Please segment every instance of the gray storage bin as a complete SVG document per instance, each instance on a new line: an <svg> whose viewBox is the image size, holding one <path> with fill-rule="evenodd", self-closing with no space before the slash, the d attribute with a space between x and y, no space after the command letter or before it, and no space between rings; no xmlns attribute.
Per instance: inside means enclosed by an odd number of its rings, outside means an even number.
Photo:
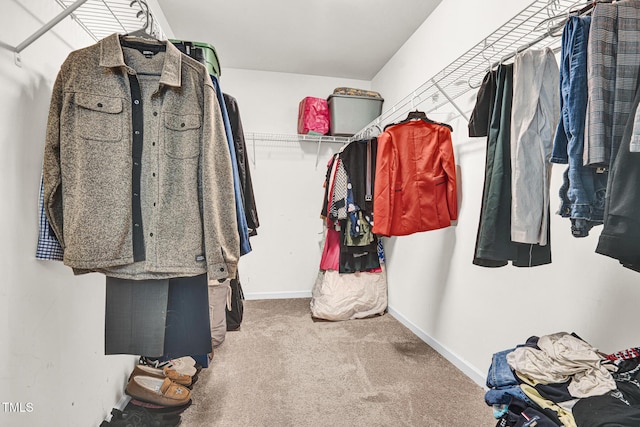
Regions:
<svg viewBox="0 0 640 427"><path fill-rule="evenodd" d="M328 98L328 102L330 114L330 135L339 136L352 136L362 129L381 114L382 110L383 99L371 97L332 94Z"/></svg>

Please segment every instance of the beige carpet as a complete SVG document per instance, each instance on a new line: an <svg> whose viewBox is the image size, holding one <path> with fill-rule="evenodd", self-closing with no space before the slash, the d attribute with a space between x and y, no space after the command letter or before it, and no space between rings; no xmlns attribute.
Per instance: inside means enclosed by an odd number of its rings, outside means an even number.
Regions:
<svg viewBox="0 0 640 427"><path fill-rule="evenodd" d="M310 316L309 299L245 301L245 315L241 330L227 333L225 342L217 349L211 366L203 370L193 390L193 404L183 414L182 427L222 426L228 427L289 426L298 427L313 426L348 427L403 426L490 427L496 423L483 400L484 391L396 320L389 314L374 318L341 322L313 321Z"/></svg>

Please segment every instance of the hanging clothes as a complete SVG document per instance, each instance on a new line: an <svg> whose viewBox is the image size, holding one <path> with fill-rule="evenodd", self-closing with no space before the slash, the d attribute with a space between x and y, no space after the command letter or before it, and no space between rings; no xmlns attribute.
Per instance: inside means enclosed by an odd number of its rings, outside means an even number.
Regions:
<svg viewBox="0 0 640 427"><path fill-rule="evenodd" d="M353 141L343 148L328 161L324 185L325 189L321 214L326 224L326 232L319 273L313 287L310 305L312 317L333 321L360 318L384 313L387 307L387 287L386 276L383 265L384 255L382 246L376 235L371 232L373 219L371 211L373 201L367 197L375 167L375 141Z"/></svg>
<svg viewBox="0 0 640 427"><path fill-rule="evenodd" d="M511 119L511 164L512 168L511 233L511 240L515 242L546 245L548 233L549 219L551 168L550 160L554 134L556 130L559 116L559 72L554 53L549 47L543 50L528 49L516 56L514 63L513 97Z"/></svg>
<svg viewBox="0 0 640 427"><path fill-rule="evenodd" d="M638 36L640 32L640 3L634 0L623 0L610 3L598 3L594 9L589 37L587 61L588 65L588 111L584 165L609 168L615 159L636 93L638 72L640 68L640 44Z"/></svg>
<svg viewBox="0 0 640 427"><path fill-rule="evenodd" d="M211 79L201 64L181 54L172 44L141 39L127 40L114 33L94 45L71 53L63 64L54 86L48 124L44 161L44 197L45 211L58 240L64 249L64 262L78 274L93 271L124 279L153 279L178 277L208 273L210 278L219 279L235 276L240 247L235 208L232 167L223 123Z"/></svg>
<svg viewBox="0 0 640 427"><path fill-rule="evenodd" d="M244 200L240 178L235 146L233 134L225 104L223 99L223 95L218 78L214 75L210 75L216 94L216 98L220 108L220 112L224 125L226 138L229 150L231 160L233 179L235 201L236 217L238 228L238 232L240 240L240 256L247 254L252 250L249 240L249 231L244 206Z"/></svg>
<svg viewBox="0 0 640 427"><path fill-rule="evenodd" d="M551 163L569 164L563 175L563 183L560 189L561 204L557 214L571 219L571 232L574 237L584 237L588 235L591 228L603 222L607 175L605 171L583 165L585 124L587 104L587 61L588 41L591 17L572 16L568 20L563 30L561 53L560 82L560 120L555 137Z"/></svg>
<svg viewBox="0 0 640 427"><path fill-rule="evenodd" d="M39 221L39 230L36 249L36 259L56 261L62 261L64 257L64 252L53 231L46 215L44 205L44 189L43 176L41 176L39 195L39 209L38 213Z"/></svg>
<svg viewBox="0 0 640 427"><path fill-rule="evenodd" d="M241 246L241 255L245 255L251 251L249 236L256 235L257 221L257 212L255 212L255 202L249 173L245 167L248 163L243 131L235 98L223 93L220 87L217 55L214 48L209 44L198 42L170 40L181 52L206 66L209 71L215 90L224 123L232 161L234 180L234 188L236 199L236 213ZM245 205L250 202L250 207ZM249 193L249 197L244 196Z"/></svg>
<svg viewBox="0 0 640 427"><path fill-rule="evenodd" d="M151 356L159 356L164 354L165 333L169 295L169 279L130 280L106 277L105 316L105 354L129 354Z"/></svg>
<svg viewBox="0 0 640 427"><path fill-rule="evenodd" d="M346 221L341 221L340 230L340 239L341 243L340 252L339 273L352 273L364 271L375 271L380 269L380 262L378 254L378 239L374 237L372 241L366 245L349 245L349 240L348 236L350 231Z"/></svg>
<svg viewBox="0 0 640 427"><path fill-rule="evenodd" d="M236 153L236 157L243 199L243 205L245 210L245 214L250 236L257 236L257 229L259 226L259 222L250 168L250 163L247 150L238 104L235 98L223 92L224 103L226 107L233 136L233 140Z"/></svg>
<svg viewBox="0 0 640 427"><path fill-rule="evenodd" d="M140 355L154 358L176 358L188 355L210 354L212 344L210 326L207 277L203 274L198 276L167 279L133 280L106 277L105 329L105 354L125 354Z"/></svg>
<svg viewBox="0 0 640 427"><path fill-rule="evenodd" d="M500 64L497 70L495 98L492 109L487 141L485 175L480 218L473 263L480 266L497 267L507 265L511 260L514 266L529 267L551 263L550 243L544 246L533 244L516 243L511 240L511 122L513 91L513 64Z"/></svg>
<svg viewBox="0 0 640 427"><path fill-rule="evenodd" d="M625 131L623 135L619 153L615 158L609 174L604 220L604 226L597 245L596 252L619 260L623 266L640 272L640 221L638 221L638 213L640 209L640 192L637 185L640 180L640 153L628 151L631 143L640 141L640 111L637 107L640 103L640 86L638 86L635 99Z"/></svg>
<svg viewBox="0 0 640 427"><path fill-rule="evenodd" d="M329 221L327 224L325 239L322 256L321 255L320 268L322 270L339 270L340 262L340 231L337 230L332 226L333 222Z"/></svg>
<svg viewBox="0 0 640 427"><path fill-rule="evenodd" d="M341 273L353 273L363 271L377 271L380 267L380 260L378 254L378 240L371 230L371 217L363 213L354 201L352 181L351 177L346 173L346 169L342 160L343 151L334 155L329 161L325 183L325 193L323 207L321 214L326 220L327 229L321 261L321 270L337 270ZM367 151L349 150L344 157L352 157L364 155L365 161L350 159L351 163L364 165L363 171L367 169L367 158L371 167L372 158L367 155ZM358 185L363 188L367 185Z"/></svg>
<svg viewBox="0 0 640 427"><path fill-rule="evenodd" d="M456 169L450 129L446 125L431 123L424 120L414 120L388 127L378 138L376 174L374 189L374 223L373 232L383 236L398 236L448 227L458 214L457 201Z"/></svg>
<svg viewBox="0 0 640 427"><path fill-rule="evenodd" d="M497 70L490 70L485 75L482 82L476 97L476 103L469 120L468 128L469 137L487 137L494 103L496 94L496 86Z"/></svg>
<svg viewBox="0 0 640 427"><path fill-rule="evenodd" d="M375 172L376 167L377 145L377 138L354 141L346 145L339 154L341 160L350 179L354 203L358 206L361 211L370 216L373 216L373 188L376 177Z"/></svg>
<svg viewBox="0 0 640 427"><path fill-rule="evenodd" d="M349 183L349 178L339 155L336 160L336 164L335 173L333 178L332 197L329 216L334 219L339 220L345 220L347 217L347 198Z"/></svg>

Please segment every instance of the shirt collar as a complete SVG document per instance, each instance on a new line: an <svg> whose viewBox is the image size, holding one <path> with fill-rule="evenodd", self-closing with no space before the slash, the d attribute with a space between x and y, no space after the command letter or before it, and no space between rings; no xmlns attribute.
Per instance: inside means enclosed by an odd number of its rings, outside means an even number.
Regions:
<svg viewBox="0 0 640 427"><path fill-rule="evenodd" d="M170 86L181 87L181 53L172 43L161 41L166 47L165 57L163 67L160 78L159 83ZM100 65L106 67L128 67L125 63L119 34L115 33L100 40Z"/></svg>

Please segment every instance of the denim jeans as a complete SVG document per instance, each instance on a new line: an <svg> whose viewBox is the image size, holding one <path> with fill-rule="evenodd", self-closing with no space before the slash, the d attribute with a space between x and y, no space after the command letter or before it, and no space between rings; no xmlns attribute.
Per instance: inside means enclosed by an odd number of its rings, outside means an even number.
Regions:
<svg viewBox="0 0 640 427"><path fill-rule="evenodd" d="M564 175L564 183L560 190L561 205L558 214L572 219L572 234L576 237L588 236L590 228L603 222L604 205L607 181L607 173L598 171L594 168L583 166L584 138L587 103L587 47L591 17L575 17L570 17L563 31L560 73L560 95L561 117L556 134L552 153L551 162L570 165Z"/></svg>
<svg viewBox="0 0 640 427"><path fill-rule="evenodd" d="M490 406L496 404L509 404L512 397L516 397L525 402L532 403L520 387L518 382L513 372L506 359L507 354L513 351L513 348L493 354L492 362L487 375L486 385L490 388L485 394L485 402Z"/></svg>

